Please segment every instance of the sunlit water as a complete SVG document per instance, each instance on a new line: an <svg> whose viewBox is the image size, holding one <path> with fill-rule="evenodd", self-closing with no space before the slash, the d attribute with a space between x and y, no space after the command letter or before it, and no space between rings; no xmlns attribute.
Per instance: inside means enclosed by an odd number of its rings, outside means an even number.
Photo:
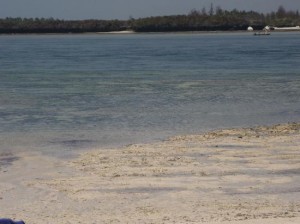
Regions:
<svg viewBox="0 0 300 224"><path fill-rule="evenodd" d="M294 33L274 33L270 36L254 36L250 33L218 34L146 34L124 35L30 35L0 36L0 152L19 150L38 150L47 153L61 156L80 149L88 149L96 147L114 147L128 144L158 141L174 135L197 133L214 129L300 121L300 33Z"/></svg>

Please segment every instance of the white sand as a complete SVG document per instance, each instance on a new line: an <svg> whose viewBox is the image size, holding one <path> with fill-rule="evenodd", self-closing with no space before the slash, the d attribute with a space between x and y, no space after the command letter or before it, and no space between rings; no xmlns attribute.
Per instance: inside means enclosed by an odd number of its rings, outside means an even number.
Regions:
<svg viewBox="0 0 300 224"><path fill-rule="evenodd" d="M136 32L132 30L125 30L123 31L117 31L103 32L96 32L99 34L133 34Z"/></svg>
<svg viewBox="0 0 300 224"><path fill-rule="evenodd" d="M237 129L217 131L201 135L179 136L160 143L143 145L132 145L121 149L113 150L99 149L82 154L79 158L71 161L63 161L43 156L36 153L15 155L20 158L14 161L12 166L0 167L0 216L18 219L23 219L28 223L131 223L228 223L233 224L300 223L300 124L289 124L270 127L261 127L253 129ZM1 155L3 161L13 155Z"/></svg>

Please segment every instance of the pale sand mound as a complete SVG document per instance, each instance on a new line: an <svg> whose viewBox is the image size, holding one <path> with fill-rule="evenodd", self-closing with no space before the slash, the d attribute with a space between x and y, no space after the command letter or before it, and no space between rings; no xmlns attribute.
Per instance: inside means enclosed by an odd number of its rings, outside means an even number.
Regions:
<svg viewBox="0 0 300 224"><path fill-rule="evenodd" d="M212 132L202 135L179 136L157 144L133 145L117 150L107 150L101 149L85 153L77 159L69 162L57 161L37 155L26 156L5 170L0 170L0 204L2 216L25 219L30 223L200 223L300 223L300 124L287 124L268 127L224 130ZM13 203L13 199L18 200L17 204Z"/></svg>

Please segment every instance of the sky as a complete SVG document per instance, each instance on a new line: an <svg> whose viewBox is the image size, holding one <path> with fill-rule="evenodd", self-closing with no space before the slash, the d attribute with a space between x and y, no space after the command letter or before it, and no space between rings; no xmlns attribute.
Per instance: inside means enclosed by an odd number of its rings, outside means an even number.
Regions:
<svg viewBox="0 0 300 224"><path fill-rule="evenodd" d="M50 18L50 17L58 19L127 19L131 17L136 18L164 15L188 14L193 9L201 10L203 7L210 8L211 3L215 6L219 6L224 9L231 10L235 8L241 10L252 10L260 12L265 12L276 11L280 5L284 6L287 10L300 10L300 0L0 0L0 18L12 17L33 18Z"/></svg>

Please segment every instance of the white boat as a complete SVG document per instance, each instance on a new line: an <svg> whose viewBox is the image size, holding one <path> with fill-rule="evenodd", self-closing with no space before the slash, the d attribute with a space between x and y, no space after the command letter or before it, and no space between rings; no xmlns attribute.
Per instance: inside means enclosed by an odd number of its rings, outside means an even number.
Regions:
<svg viewBox="0 0 300 224"><path fill-rule="evenodd" d="M256 36L269 35L270 35L270 32L268 31L258 31L260 32L255 32L254 35Z"/></svg>
<svg viewBox="0 0 300 224"><path fill-rule="evenodd" d="M270 26L268 26L264 27L265 28L261 31L255 32L254 34L255 36L270 35L270 29L271 31ZM248 29L249 31L249 28Z"/></svg>

